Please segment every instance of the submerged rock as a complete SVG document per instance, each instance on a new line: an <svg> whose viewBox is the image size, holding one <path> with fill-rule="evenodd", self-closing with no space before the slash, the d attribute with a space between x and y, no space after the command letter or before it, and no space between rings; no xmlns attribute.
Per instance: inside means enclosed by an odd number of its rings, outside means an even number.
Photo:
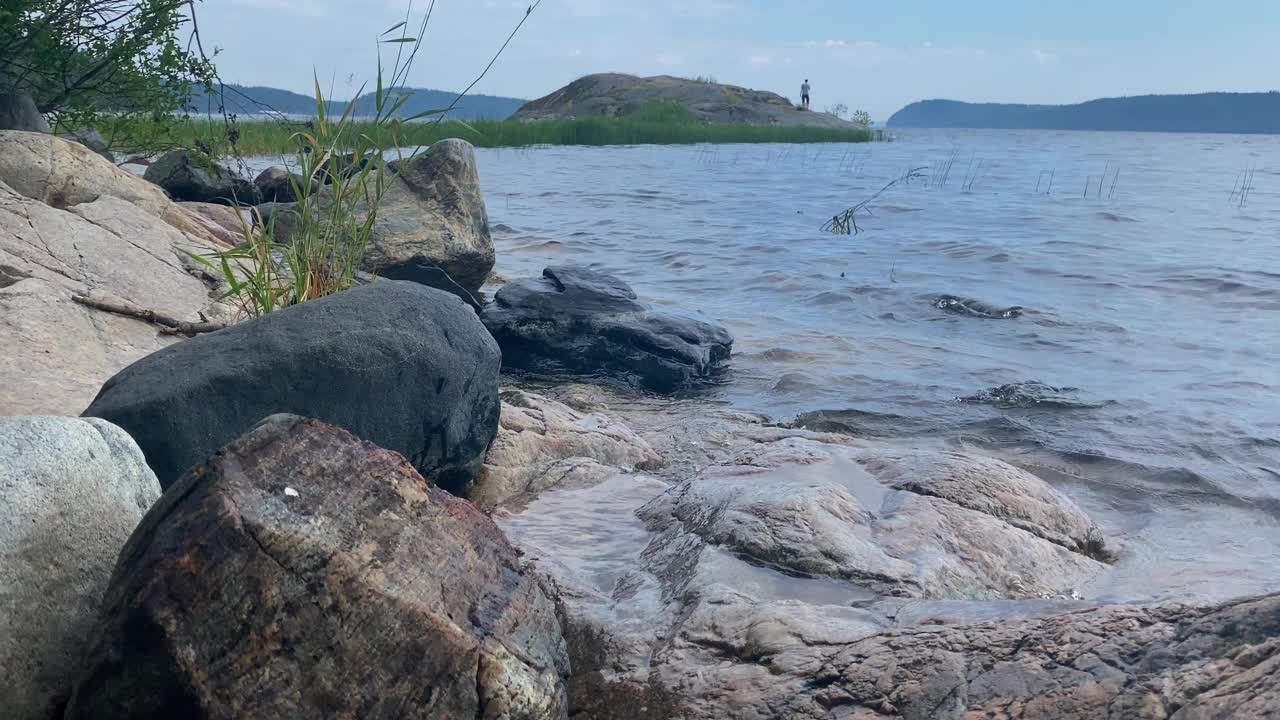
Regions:
<svg viewBox="0 0 1280 720"><path fill-rule="evenodd" d="M947 312L960 315L990 319L1012 319L1020 317L1025 309L1020 306L1014 306L1002 308L976 300L947 295L943 295L934 300L934 306Z"/></svg>
<svg viewBox="0 0 1280 720"><path fill-rule="evenodd" d="M1033 381L1007 384L972 395L959 398L960 402L988 404L1003 408L1032 408L1089 409L1103 407L1102 403L1089 402L1077 399L1078 388L1068 387L1056 387Z"/></svg>
<svg viewBox="0 0 1280 720"><path fill-rule="evenodd" d="M257 186L198 150L177 149L164 154L146 169L143 178L161 187L175 200L203 202L222 204L256 205L260 202Z"/></svg>
<svg viewBox="0 0 1280 720"><path fill-rule="evenodd" d="M332 423L406 456L429 480L455 490L463 487L480 468L485 451L497 431L499 349L469 308L452 295L411 283L380 280L371 284L298 305L172 346L138 361L108 381L84 414L117 423L134 437L166 489L184 472L268 415L287 412Z"/></svg>
<svg viewBox="0 0 1280 720"><path fill-rule="evenodd" d="M160 497L160 487L136 445L124 431L102 420L53 417L0 417L0 683L4 717L10 720L44 720L58 716L73 683L116 558L145 512Z"/></svg>
<svg viewBox="0 0 1280 720"><path fill-rule="evenodd" d="M656 391L670 391L688 383L708 379L726 366L734 339L725 329L702 321L655 312L638 302L636 294L626 283L609 274L577 266L546 267L541 278L518 279L503 286L482 313L482 319L503 350L504 364L513 368L617 375Z"/></svg>
<svg viewBox="0 0 1280 720"><path fill-rule="evenodd" d="M553 605L493 523L469 503L427 485L403 458L315 420L275 415L191 471L152 509L122 552L82 671L66 713L66 720L107 720L149 717L209 719L320 717L537 720L567 717L564 686L569 664Z"/></svg>
<svg viewBox="0 0 1280 720"><path fill-rule="evenodd" d="M466 489L465 496L483 508L492 508L529 497L547 488L600 480L620 469L625 471L653 469L661 465L662 459L647 443L624 425L597 414L584 414L546 397L516 389L501 392L502 406L498 432L486 455L484 465L475 481Z"/></svg>

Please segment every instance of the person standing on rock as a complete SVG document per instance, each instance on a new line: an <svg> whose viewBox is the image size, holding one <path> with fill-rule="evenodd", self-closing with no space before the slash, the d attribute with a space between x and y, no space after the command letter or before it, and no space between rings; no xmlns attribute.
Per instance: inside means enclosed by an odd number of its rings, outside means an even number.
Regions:
<svg viewBox="0 0 1280 720"><path fill-rule="evenodd" d="M808 79L805 79L801 87L801 102L804 109L810 109L810 91L811 87Z"/></svg>

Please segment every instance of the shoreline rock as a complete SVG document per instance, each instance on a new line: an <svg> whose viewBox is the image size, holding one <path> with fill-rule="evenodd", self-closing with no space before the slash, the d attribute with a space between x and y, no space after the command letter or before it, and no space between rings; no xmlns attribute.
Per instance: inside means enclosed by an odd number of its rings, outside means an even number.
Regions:
<svg viewBox="0 0 1280 720"><path fill-rule="evenodd" d="M73 683L116 558L145 512L160 496L160 486L133 440L121 429L101 420L54 417L0 417L0 686L3 690L3 715L10 720L44 720L58 716Z"/></svg>
<svg viewBox="0 0 1280 720"><path fill-rule="evenodd" d="M553 605L492 522L468 503L426 483L403 458L326 424L290 416L273 416L192 470L149 512L121 554L65 720L106 720L145 717L357 717L536 720L566 717L564 680L569 668Z"/></svg>
<svg viewBox="0 0 1280 720"><path fill-rule="evenodd" d="M146 168L143 178L166 191L174 200L229 205L256 205L261 202L258 188L252 183L198 150L184 149L175 149L161 156Z"/></svg>
<svg viewBox="0 0 1280 720"><path fill-rule="evenodd" d="M542 277L514 280L503 286L481 313L482 320L503 350L505 367L547 372L608 373L660 392L669 392L688 384L711 379L726 367L734 339L725 329L707 322L652 311L638 301L635 292L616 276L579 266L555 266L544 269Z"/></svg>
<svg viewBox="0 0 1280 720"><path fill-rule="evenodd" d="M223 248L203 222L168 199L160 189L111 164L82 145L49 135L0 131L0 337L6 338L6 349L0 356L0 415L79 414L108 378L132 362L179 340L159 333L153 324L88 308L72 301L72 295L91 296L154 311L187 321L231 319L232 309L217 300L226 286L188 257L185 252L210 253Z"/></svg>
<svg viewBox="0 0 1280 720"><path fill-rule="evenodd" d="M449 294L412 283L381 281L301 304L210 334L198 336L143 358L107 381L84 415L105 418L133 435L166 490L188 469L271 414L292 413L337 425L385 448L404 454L426 478L454 492L463 487L480 468L484 453L497 430L499 350L469 308Z"/></svg>

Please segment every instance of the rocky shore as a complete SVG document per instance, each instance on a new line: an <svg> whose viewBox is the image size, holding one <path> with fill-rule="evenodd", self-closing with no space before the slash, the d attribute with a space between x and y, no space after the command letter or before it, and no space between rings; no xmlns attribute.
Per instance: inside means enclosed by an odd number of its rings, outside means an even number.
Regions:
<svg viewBox="0 0 1280 720"><path fill-rule="evenodd" d="M562 264L484 295L496 259L471 146L446 140L399 168L368 259L373 283L248 321L220 300L226 287L188 255L229 247L242 220L225 193L281 204L279 173L223 179L174 155L140 178L76 141L35 132L0 131L0 615L0 715L17 720L148 718L736 718L943 718L1143 719L1266 718L1280 713L1280 595L1238 599L1215 606L1104 604L1086 591L1126 551L1063 491L1030 472L968 450L810 430L687 399L694 388L726 380L734 340L722 326L658 311L635 289L601 269ZM226 323L226 328L188 338L153 320L157 313L184 323Z"/></svg>

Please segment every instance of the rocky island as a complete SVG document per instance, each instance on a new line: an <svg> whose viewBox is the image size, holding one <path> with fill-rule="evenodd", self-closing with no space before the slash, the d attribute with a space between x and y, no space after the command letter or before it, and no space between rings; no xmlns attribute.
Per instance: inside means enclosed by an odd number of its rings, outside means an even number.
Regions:
<svg viewBox="0 0 1280 720"><path fill-rule="evenodd" d="M716 323L662 312L617 276L568 262L498 288L482 284L497 261L471 145L451 139L401 166L389 211L377 221L371 283L248 319L226 302L226 284L189 255L235 244L238 208L173 200L177 190L124 171L78 142L38 132L3 129L0 139L0 693L13 720L376 718L496 719L823 718L1195 719L1273 717L1280 704L1280 596L1247 597L1212 606L1103 604L1077 592L1123 552L1069 496L1033 473L975 452L864 438L678 401L682 393L720 379L732 365L733 337ZM593 75L522 113L611 113L661 93L696 93L689 106L709 119L829 122L746 90L681 81ZM155 320L156 312L191 325L219 321L227 327L189 337Z"/></svg>
<svg viewBox="0 0 1280 720"><path fill-rule="evenodd" d="M633 114L652 104L670 103L685 108L701 122L824 128L856 130L862 127L831 114L801 109L786 98L775 93L708 81L667 76L642 77L617 73L605 73L585 76L546 96L526 103L513 115L513 119L536 120L593 117L621 117Z"/></svg>

